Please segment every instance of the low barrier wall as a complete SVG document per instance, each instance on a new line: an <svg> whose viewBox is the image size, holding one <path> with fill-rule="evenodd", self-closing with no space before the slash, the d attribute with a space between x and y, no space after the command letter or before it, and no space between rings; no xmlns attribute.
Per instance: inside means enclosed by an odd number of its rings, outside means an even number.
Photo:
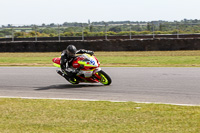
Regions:
<svg viewBox="0 0 200 133"><path fill-rule="evenodd" d="M158 38L156 39L163 38L161 39L168 38L176 38L174 39L181 38L191 38L195 39L196 38L200 38L200 34L177 34L179 35L175 34L159 34L157 35L133 35L132 34L131 39L150 39L154 38L154 39ZM70 40L83 40L83 38L81 37L59 37L61 38L55 37L36 37L38 38L33 37L31 38L0 38L0 42L3 41L37 41L35 40L40 41L58 41L59 39L63 41ZM84 40L92 40L105 39L105 36L91 36L87 37L84 37ZM126 36L107 36L107 39L130 39L130 36L128 35Z"/></svg>
<svg viewBox="0 0 200 133"><path fill-rule="evenodd" d="M56 52L61 51L66 48L69 44L73 44L74 45L79 49L87 49L95 51L144 51L173 50L200 50L200 39L139 39L135 40L97 40L79 41L60 41L62 42L54 41L41 41L33 42L35 41L30 41L24 42L26 41L16 42L0 42L0 52Z"/></svg>

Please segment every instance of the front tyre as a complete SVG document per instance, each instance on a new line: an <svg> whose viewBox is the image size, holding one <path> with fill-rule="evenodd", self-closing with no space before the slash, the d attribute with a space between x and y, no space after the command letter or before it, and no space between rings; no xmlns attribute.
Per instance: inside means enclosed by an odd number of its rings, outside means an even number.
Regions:
<svg viewBox="0 0 200 133"><path fill-rule="evenodd" d="M101 78L99 79L98 80L98 81L105 85L110 85L112 81L110 77L109 78L109 74L108 76L102 69L101 71L97 72L97 75Z"/></svg>

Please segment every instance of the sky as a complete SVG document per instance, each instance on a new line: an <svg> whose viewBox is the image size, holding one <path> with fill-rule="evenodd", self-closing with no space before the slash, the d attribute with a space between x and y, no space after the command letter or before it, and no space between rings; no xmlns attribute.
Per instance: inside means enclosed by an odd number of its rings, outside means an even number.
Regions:
<svg viewBox="0 0 200 133"><path fill-rule="evenodd" d="M34 24L48 24L53 23L58 24L62 24L65 22L78 22L87 23L89 19L91 23L92 22L105 21L105 22L112 21L153 21L159 20L174 21L174 20L179 21L185 19L200 19L200 0L0 0L0 25L4 25L11 24L15 25Z"/></svg>

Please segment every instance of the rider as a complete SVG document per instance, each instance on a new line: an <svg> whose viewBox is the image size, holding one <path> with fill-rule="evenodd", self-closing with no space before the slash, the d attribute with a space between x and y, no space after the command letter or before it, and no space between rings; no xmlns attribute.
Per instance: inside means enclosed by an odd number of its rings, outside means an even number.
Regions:
<svg viewBox="0 0 200 133"><path fill-rule="evenodd" d="M72 65L72 63L76 56L76 54L81 54L86 53L92 55L94 54L94 52L89 50L85 50L83 49L77 50L75 46L73 45L68 45L66 49L62 51L61 56L60 64L62 72L62 76L66 79L68 80L72 80L72 82L74 78L73 77L80 71L77 69L69 69ZM67 63L67 67L66 65Z"/></svg>

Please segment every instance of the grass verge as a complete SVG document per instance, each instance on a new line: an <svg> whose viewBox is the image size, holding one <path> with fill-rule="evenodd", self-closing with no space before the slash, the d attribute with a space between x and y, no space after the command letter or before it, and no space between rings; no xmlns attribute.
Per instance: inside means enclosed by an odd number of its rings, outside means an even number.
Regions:
<svg viewBox="0 0 200 133"><path fill-rule="evenodd" d="M95 101L90 102L84 101L55 100L24 99L5 98L0 98L0 131L8 133L25 132L27 133L32 132L78 132L76 133L85 132L95 132L99 133L106 132L117 132L156 133L164 133L168 132L175 133L200 133L200 106L179 106L173 105L151 104L145 104L129 102L120 102L116 103L104 101Z"/></svg>
<svg viewBox="0 0 200 133"><path fill-rule="evenodd" d="M95 54L98 59L101 63L101 66L106 67L111 67L115 66L122 67L200 67L200 51L143 51L139 52L95 52ZM45 66L53 66L52 64L52 60L54 57L58 57L60 56L60 52L52 52L50 53L0 53L0 66Z"/></svg>

